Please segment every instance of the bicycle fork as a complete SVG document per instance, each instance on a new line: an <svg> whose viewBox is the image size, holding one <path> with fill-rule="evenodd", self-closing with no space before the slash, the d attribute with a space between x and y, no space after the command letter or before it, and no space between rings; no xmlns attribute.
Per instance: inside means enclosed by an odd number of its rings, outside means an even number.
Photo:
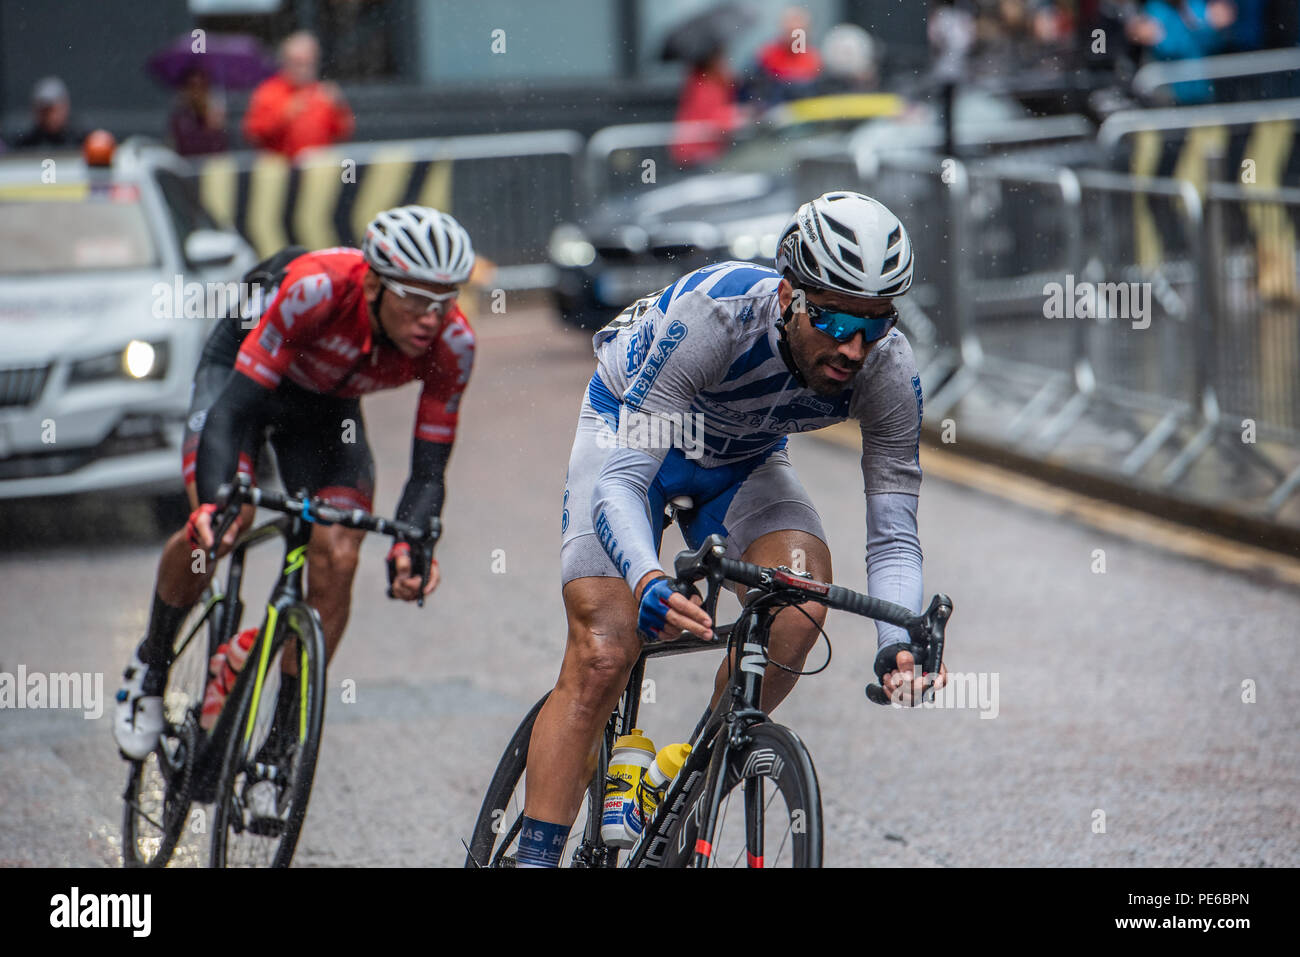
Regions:
<svg viewBox="0 0 1300 957"><path fill-rule="evenodd" d="M744 629L734 653L739 662L737 675L727 685L734 702L724 717L725 729L719 736L725 739L712 757L705 785L704 817L700 821L690 867L706 868L710 865L719 814L733 751L748 743L748 728L771 719L759 708L763 680L768 659L766 650L771 617L755 622L754 629ZM746 815L746 842L750 865L762 861L763 810L761 796L761 778L744 780Z"/></svg>

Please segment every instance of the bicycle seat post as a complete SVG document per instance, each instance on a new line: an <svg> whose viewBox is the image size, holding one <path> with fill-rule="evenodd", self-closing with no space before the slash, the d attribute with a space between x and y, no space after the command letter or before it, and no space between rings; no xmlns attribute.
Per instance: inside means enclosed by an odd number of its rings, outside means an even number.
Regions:
<svg viewBox="0 0 1300 957"><path fill-rule="evenodd" d="M665 505L665 514L668 525L677 520L680 513L689 512L694 509L695 505L693 498L688 495L678 495L671 498Z"/></svg>

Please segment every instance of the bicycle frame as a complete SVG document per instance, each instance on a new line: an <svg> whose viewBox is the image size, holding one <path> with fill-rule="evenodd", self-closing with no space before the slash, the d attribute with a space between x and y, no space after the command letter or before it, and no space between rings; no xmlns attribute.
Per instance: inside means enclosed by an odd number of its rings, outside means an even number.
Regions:
<svg viewBox="0 0 1300 957"><path fill-rule="evenodd" d="M241 590L247 549L277 536L283 537L285 550L279 578L268 600L265 617L257 639L250 651L250 663L256 655L256 666L243 668L226 704L240 700L248 681L254 681L252 704L243 734L246 746L254 732L260 698L265 686L275 647L275 636L285 630L303 639L312 633L311 623L300 620L303 614L315 614L303 602L303 572L312 524L298 516L283 515L250 530L239 537L231 553L224 593L216 593L210 598L208 607L185 641L192 640L202 623L216 609L213 644L208 654L215 652L215 645L229 641L237 632L243 613ZM204 788L209 787L229 737L234 731L236 707L223 707L222 712L196 757L196 778ZM306 683L306 653L300 648L299 677ZM303 709L300 718L300 736L305 736L306 713Z"/></svg>
<svg viewBox="0 0 1300 957"><path fill-rule="evenodd" d="M727 661L739 661L739 667L733 670L716 711L707 708L691 737L692 750L660 803L659 809L632 850L626 867L661 867L671 850L674 857L689 854L692 866L707 866L708 853L701 853L701 845L711 846L731 748L742 743L746 728L771 719L759 707L773 617L748 603L736 622L717 631L726 637ZM684 637L675 641L663 641L647 644L631 673L617 710L611 715L603 736L589 800L591 808L602 809L609 756L618 737L636 726L646 659L720 648L723 641ZM590 867L617 866L618 849L608 847L600 837L601 815L589 813L586 833L574 853L574 860ZM670 839L684 840L683 814L689 800L698 793L700 797L689 813L700 815L701 805L707 808L707 818L697 822L700 837L694 849L670 848ZM703 792L696 790L701 778L705 779Z"/></svg>

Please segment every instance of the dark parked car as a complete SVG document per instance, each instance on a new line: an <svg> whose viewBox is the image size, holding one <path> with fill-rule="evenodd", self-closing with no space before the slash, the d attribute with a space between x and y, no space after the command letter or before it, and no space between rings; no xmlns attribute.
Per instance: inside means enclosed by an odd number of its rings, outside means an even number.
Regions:
<svg viewBox="0 0 1300 957"><path fill-rule="evenodd" d="M664 286L682 274L711 262L736 259L771 264L780 231L801 202L826 189L860 184L858 161L864 151L912 151L932 154L943 139L938 117L928 105L908 104L899 97L879 94L820 97L786 104L769 113L708 170L665 185L635 189L605 199L578 223L562 223L551 235L548 254L556 270L555 297L563 321L586 329L600 328L630 302ZM969 90L958 97L957 136L973 156L1000 151L1008 142L1028 152L1061 151L1091 144L1091 126L1080 116L1034 119L1012 99ZM903 197L891 183L890 205L906 206L920 197ZM925 185L919 178L907 188L914 192Z"/></svg>

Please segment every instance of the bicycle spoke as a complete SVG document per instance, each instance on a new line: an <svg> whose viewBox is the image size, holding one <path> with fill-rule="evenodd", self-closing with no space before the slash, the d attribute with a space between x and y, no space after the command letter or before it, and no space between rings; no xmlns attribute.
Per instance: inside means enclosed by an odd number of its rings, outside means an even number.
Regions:
<svg viewBox="0 0 1300 957"><path fill-rule="evenodd" d="M721 815L716 830L716 834L720 836L725 833L724 830L725 821L731 798L731 792L728 791L723 807ZM711 862L710 866L716 867L715 858L711 857ZM733 863L733 867L737 866Z"/></svg>
<svg viewBox="0 0 1300 957"><path fill-rule="evenodd" d="M140 817L151 825L159 830L163 830L163 825L157 821L145 811L143 809L138 802L133 801L129 801L128 804Z"/></svg>
<svg viewBox="0 0 1300 957"><path fill-rule="evenodd" d="M779 863L781 855L787 840L790 836L792 832L792 824L789 824L784 833L776 855L773 862Z"/></svg>

